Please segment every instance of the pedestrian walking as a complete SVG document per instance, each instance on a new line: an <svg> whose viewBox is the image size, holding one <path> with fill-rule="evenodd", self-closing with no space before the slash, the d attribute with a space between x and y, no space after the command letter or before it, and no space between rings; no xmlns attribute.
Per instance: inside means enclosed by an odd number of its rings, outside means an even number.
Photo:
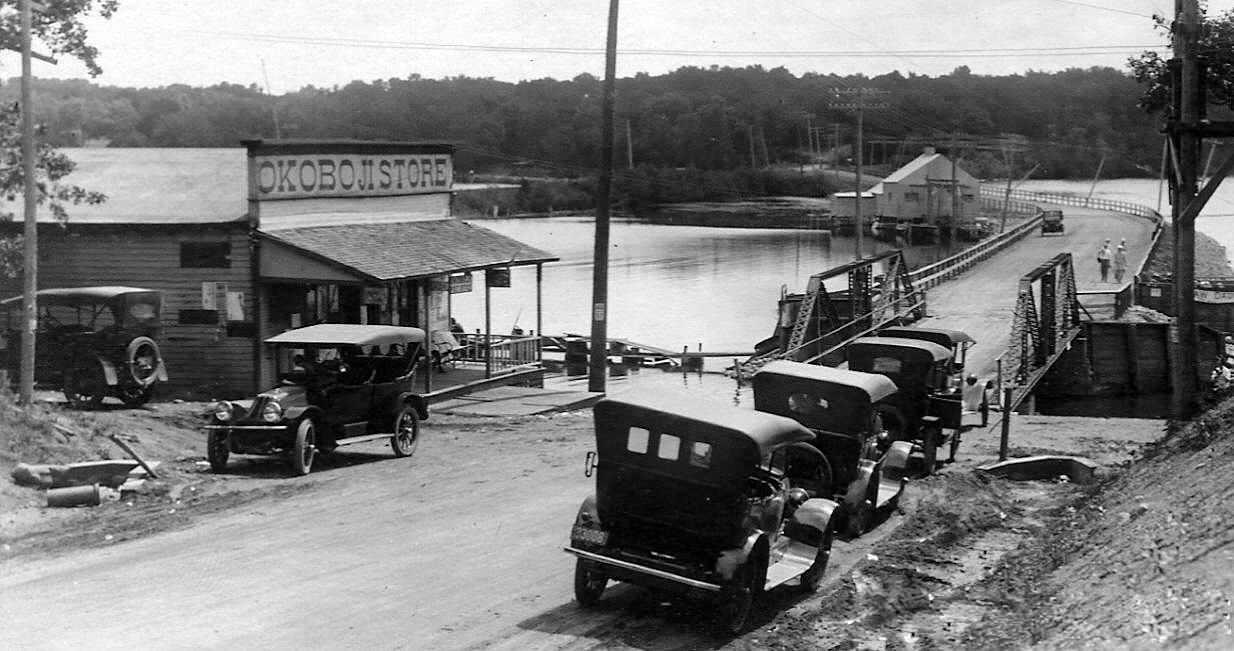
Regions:
<svg viewBox="0 0 1234 651"><path fill-rule="evenodd" d="M1112 257L1112 253L1110 247L1110 240L1106 239L1097 254L1097 260L1099 264L1101 280L1103 283L1108 282L1108 276Z"/></svg>
<svg viewBox="0 0 1234 651"><path fill-rule="evenodd" d="M1121 284L1127 267L1127 252L1125 240L1122 240L1115 251L1113 257L1114 277L1116 283Z"/></svg>

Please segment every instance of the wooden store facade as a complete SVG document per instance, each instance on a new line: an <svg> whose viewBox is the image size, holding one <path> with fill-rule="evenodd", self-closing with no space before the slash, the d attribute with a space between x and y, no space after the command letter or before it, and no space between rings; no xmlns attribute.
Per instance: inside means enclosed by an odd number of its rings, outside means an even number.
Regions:
<svg viewBox="0 0 1234 651"><path fill-rule="evenodd" d="M39 214L39 288L124 284L160 290L164 293L162 350L169 372L168 394L199 398L245 396L274 383L274 360L262 341L288 329L324 322L412 325L430 332L449 329L451 292L508 280L510 266L543 265L556 257L495 232L452 217L453 147L449 144L352 141L253 141L232 149L81 149L65 151L79 166L65 181L107 194L107 201L97 206L71 206L68 225L57 224L48 210ZM0 297L21 293L21 278L0 281ZM12 234L20 233L21 223L3 224Z"/></svg>

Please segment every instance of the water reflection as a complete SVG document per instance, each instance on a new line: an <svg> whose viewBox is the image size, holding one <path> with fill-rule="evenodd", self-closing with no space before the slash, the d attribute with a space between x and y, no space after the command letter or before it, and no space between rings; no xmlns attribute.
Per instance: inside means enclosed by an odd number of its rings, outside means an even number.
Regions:
<svg viewBox="0 0 1234 651"><path fill-rule="evenodd" d="M608 322L609 335L676 351L685 346L706 351L749 352L757 341L770 335L776 319L776 303L783 289L800 292L811 275L854 259L854 240L850 237L829 238L823 231L714 228L615 221L611 226ZM561 261L544 266L542 331L552 334L590 332L594 222L589 218L563 217L482 221L481 225L561 257ZM492 332L508 332L514 325L535 330L535 268L515 268L511 288L492 289ZM452 312L468 330L484 329L484 291L479 286L475 292L452 296ZM925 264L950 254L946 244L906 248L909 265ZM900 247L867 236L864 240L867 254Z"/></svg>

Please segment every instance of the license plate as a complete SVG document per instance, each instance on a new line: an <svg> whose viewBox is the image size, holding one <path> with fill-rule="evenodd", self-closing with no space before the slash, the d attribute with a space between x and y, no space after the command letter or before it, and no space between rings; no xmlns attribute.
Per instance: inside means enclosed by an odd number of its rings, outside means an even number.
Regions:
<svg viewBox="0 0 1234 651"><path fill-rule="evenodd" d="M572 531L571 538L578 541L586 542L598 545L605 545L609 534L606 531L578 526L574 526Z"/></svg>

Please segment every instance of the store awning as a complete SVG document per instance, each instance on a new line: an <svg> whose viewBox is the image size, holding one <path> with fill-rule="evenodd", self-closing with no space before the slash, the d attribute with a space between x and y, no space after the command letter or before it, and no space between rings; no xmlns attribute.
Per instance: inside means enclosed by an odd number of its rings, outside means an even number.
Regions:
<svg viewBox="0 0 1234 651"><path fill-rule="evenodd" d="M262 238L281 246L271 247L269 256L263 255L262 276L285 279L337 280L326 269L362 280L378 282L426 277L495 267L527 265L558 260L556 256L488 229L455 219L439 219L391 223L351 224L298 228L259 233Z"/></svg>

